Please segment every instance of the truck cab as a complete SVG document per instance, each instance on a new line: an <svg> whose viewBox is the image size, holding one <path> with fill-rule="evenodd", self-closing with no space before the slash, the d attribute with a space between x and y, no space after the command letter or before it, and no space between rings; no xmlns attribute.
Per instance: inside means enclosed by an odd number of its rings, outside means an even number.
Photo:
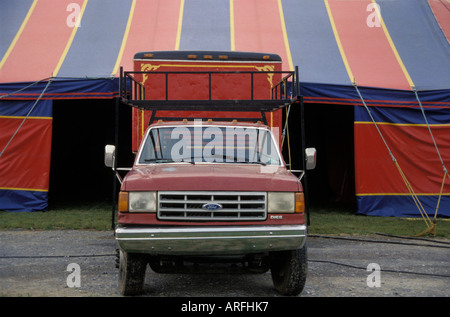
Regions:
<svg viewBox="0 0 450 317"><path fill-rule="evenodd" d="M139 95L132 91L123 94L123 103L134 106L140 111L152 111L150 118L154 119L156 110L174 111L183 117L187 112L191 117L166 120L149 120L149 124L140 136L133 167L122 180L118 200L118 213L115 234L119 247L119 287L122 295L136 295L143 292L147 263L153 271L160 273L187 272L205 272L223 269L224 265L238 272L263 273L270 270L275 289L283 295L297 295L303 290L307 273L307 263L305 198L301 179L290 172L281 154L279 129L267 123L266 113L290 105L295 99L280 93L280 99L254 99L237 99L211 98L211 74L208 79L204 84L205 77L199 79L198 86L205 85L210 92L207 97L198 99L186 98L169 99L164 97L150 99L129 97ZM229 113L258 112L261 120L244 122L234 119L242 115L234 115L223 121L223 110ZM105 164L115 169L115 146L107 146L105 153ZM315 149L305 149L305 167L315 168ZM145 75L139 70L133 78L142 88ZM209 120L191 113L208 110ZM242 53L243 60L250 65L249 55ZM251 91L253 92L256 75L252 75ZM216 60L213 67L223 66L222 61ZM168 65L167 60L157 59L157 63ZM151 88L158 87L159 79L153 81ZM170 84L166 77L165 82L167 95ZM215 69L214 74L224 75L224 71ZM176 71L170 70L170 76L176 76ZM201 56L210 55L204 52L196 53ZM257 54L262 60L267 54ZM138 131L142 126L140 122L136 125ZM145 55L155 57L154 52ZM181 53L176 53L179 62ZM183 56L193 55L190 51ZM143 89L135 85L133 89Z"/></svg>

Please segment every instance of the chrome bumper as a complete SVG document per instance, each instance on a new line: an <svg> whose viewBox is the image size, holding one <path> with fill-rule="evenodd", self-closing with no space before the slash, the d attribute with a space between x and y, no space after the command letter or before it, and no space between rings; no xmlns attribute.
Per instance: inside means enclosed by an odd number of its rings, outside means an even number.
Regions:
<svg viewBox="0 0 450 317"><path fill-rule="evenodd" d="M116 239L121 249L126 252L135 253L143 253L157 255L225 255L255 253L271 251L291 250L302 248L306 240L307 228L305 225L281 225L279 226L271 226L197 227L144 228L124 227L120 226L116 228Z"/></svg>

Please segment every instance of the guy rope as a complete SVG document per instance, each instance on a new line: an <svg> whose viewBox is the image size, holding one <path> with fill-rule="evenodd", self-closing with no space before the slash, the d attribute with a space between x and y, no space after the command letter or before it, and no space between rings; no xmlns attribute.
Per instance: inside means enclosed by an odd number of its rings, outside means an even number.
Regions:
<svg viewBox="0 0 450 317"><path fill-rule="evenodd" d="M411 184L404 173L399 164L388 145L371 112L359 90L355 81L353 84L361 100L364 107L368 113L383 142L387 149L391 158L397 169L408 190L426 225L427 229L420 233L415 236L421 236L427 234L435 237L436 231L436 220L440 202L443 191L444 186L446 177L450 178L441 156L427 120L422 105L415 89L413 89L426 122L427 126L432 138L436 149L444 169L444 175L434 217L432 220L429 218L428 214L425 210L418 196L414 191Z"/></svg>
<svg viewBox="0 0 450 317"><path fill-rule="evenodd" d="M436 208L433 220L434 228L433 227L434 230L432 235L436 235L435 234L437 215L439 208L441 198L443 193L443 189L445 184L446 179L448 176L450 180L450 177L448 171L443 160L431 129L426 116L425 113L424 109L421 102L417 91L413 85L411 88L413 91L420 107L423 116L429 132L434 145L438 156L440 160L443 170L444 173L440 191ZM427 233L427 229L425 231L418 235L419 236Z"/></svg>

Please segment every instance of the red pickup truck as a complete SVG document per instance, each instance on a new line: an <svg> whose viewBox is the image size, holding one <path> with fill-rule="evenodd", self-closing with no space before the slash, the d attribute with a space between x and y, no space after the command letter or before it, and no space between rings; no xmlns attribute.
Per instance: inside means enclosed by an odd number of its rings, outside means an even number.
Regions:
<svg viewBox="0 0 450 317"><path fill-rule="evenodd" d="M122 79L122 102L140 111L152 112L147 116L150 125L139 136L139 142L133 167L123 179L118 197L118 222L115 233L120 248L119 269L119 286L122 296L142 293L147 265L157 273L186 272L206 272L230 267L239 272L265 273L270 269L275 289L284 295L298 295L304 287L307 271L305 201L301 179L293 175L287 168L280 151L278 127L268 123L266 115L281 108L296 103L297 92L287 95L281 91L278 97L274 98L275 92L257 97L256 86L258 81L269 90L284 82L280 89L286 89L286 80L274 83L267 81L268 75L266 69L252 75L233 66L252 65L265 66L282 61L277 56L255 53L226 53L196 52L196 56L208 56L208 60L188 59L192 52L148 52L137 54L138 71L125 73L135 85L127 85L127 79ZM240 96L235 90L233 99L218 98L230 85L214 87L214 75L220 75L222 84L226 74L232 75L235 88L245 75L252 84L240 83L253 91L252 96ZM207 64L208 68L184 78L192 84L185 86L184 96L170 90L179 89L179 80L171 87L170 76L186 76L186 69L173 71L174 62L188 64L192 68ZM115 169L115 146L106 146L105 164ZM207 96L193 97L194 91L188 92L197 75L204 75L198 81L195 91L207 87ZM315 149L307 149L304 156L306 169L315 167ZM249 116L245 113L260 113L260 121L252 122L234 119ZM148 90L158 90L159 85L165 86L165 94L148 98ZM159 66L143 73L141 65L149 62L144 56ZM136 130L141 132L142 122L146 116L142 114L141 119L135 121ZM165 111L164 120L155 120L155 111ZM155 74L156 70L170 64L172 68ZM271 79L277 77L280 71L272 69ZM224 122L224 111L234 115ZM159 75L151 84L147 82L151 75ZM212 118L205 121L205 113ZM168 99L167 94L178 97ZM227 59L218 59L227 54ZM172 119L167 118L171 110Z"/></svg>

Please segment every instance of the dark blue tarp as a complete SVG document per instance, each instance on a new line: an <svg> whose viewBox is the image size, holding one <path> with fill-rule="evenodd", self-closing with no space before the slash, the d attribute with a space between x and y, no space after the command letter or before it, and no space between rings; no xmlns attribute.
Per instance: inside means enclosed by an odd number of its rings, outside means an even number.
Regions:
<svg viewBox="0 0 450 317"><path fill-rule="evenodd" d="M119 78L113 78L54 78L46 90L41 99L50 99L54 100L67 99L106 99L118 96ZM5 99L16 100L37 100L48 84L47 80L30 82L0 83L0 101Z"/></svg>
<svg viewBox="0 0 450 317"><path fill-rule="evenodd" d="M348 85L325 84L315 83L305 83L301 82L300 87L301 93L304 97L306 102L311 103L341 104L346 105L363 105L363 104L354 86ZM414 107L419 106L416 96L412 90L401 90L371 87L357 87L368 106L403 107ZM450 89L441 89L437 90L424 90L418 91L418 96L424 107L435 107L450 108Z"/></svg>

